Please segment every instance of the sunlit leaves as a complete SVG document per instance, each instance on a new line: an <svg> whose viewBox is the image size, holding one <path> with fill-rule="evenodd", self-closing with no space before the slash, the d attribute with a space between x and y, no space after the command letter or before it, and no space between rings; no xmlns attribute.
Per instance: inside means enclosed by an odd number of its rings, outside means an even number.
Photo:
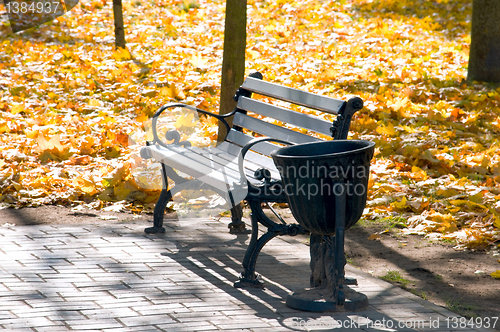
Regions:
<svg viewBox="0 0 500 332"><path fill-rule="evenodd" d="M351 125L350 137L373 140L377 144L365 217L374 219L397 215L407 221L407 232L432 234L433 238L451 239L469 247L485 246L500 240L500 164L498 136L500 132L500 90L479 84L467 85L465 81L470 35L471 2L467 0L451 1L396 0L292 1L258 1L248 0L247 73L260 70L266 80L342 99L356 94L364 100L365 108L356 114ZM8 35L7 26L0 27L4 37L0 45L0 201L17 206L53 203L83 203L98 199L105 205L117 201L137 210L152 206L162 186L158 164L147 163L137 156L139 145L152 138L147 119L161 106L169 102L182 102L217 113L222 55L225 2L161 0L124 3L127 49L114 50L111 2L83 0L77 7L56 21L20 35ZM167 130L178 129L196 145L206 145L217 136L217 121L211 118L197 118L184 111L173 110L165 114L163 136Z"/></svg>

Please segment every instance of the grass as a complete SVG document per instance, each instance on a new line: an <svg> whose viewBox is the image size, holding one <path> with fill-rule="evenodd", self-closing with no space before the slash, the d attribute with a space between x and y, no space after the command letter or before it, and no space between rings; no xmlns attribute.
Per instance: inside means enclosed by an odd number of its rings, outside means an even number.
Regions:
<svg viewBox="0 0 500 332"><path fill-rule="evenodd" d="M407 242L406 241L404 242L399 242L398 240L398 248L403 248L407 246Z"/></svg>
<svg viewBox="0 0 500 332"><path fill-rule="evenodd" d="M394 284L398 284L400 286L405 289L408 289L408 285L412 282L411 281L404 278L399 271L395 270L389 270L386 274L385 276L380 277L380 279L381 279Z"/></svg>
<svg viewBox="0 0 500 332"><path fill-rule="evenodd" d="M429 299L428 298L426 293L422 290L419 292L418 291L414 289L413 289L408 290L413 294L418 296L425 300Z"/></svg>
<svg viewBox="0 0 500 332"><path fill-rule="evenodd" d="M395 284L417 296L421 297L422 299L427 300L428 298L427 294L422 290L421 291L417 291L417 290L409 287L409 286L412 282L411 281L404 278L399 271L395 270L389 270L386 274L385 276L379 277L380 279L384 280L393 284Z"/></svg>
<svg viewBox="0 0 500 332"><path fill-rule="evenodd" d="M407 219L400 216L390 216L392 217L387 217L383 218L383 221L391 225L390 226L389 228L398 228L402 229L407 227L406 222L407 224Z"/></svg>
<svg viewBox="0 0 500 332"><path fill-rule="evenodd" d="M453 245L454 245L458 244L456 242L456 240L452 239L440 239L441 242Z"/></svg>
<svg viewBox="0 0 500 332"><path fill-rule="evenodd" d="M378 218L374 220L368 220L364 218L360 218L359 221L352 227L365 227L373 225L380 225L388 229L396 228L400 228L400 229L408 227L406 225L407 219L400 216L387 216L389 217Z"/></svg>
<svg viewBox="0 0 500 332"><path fill-rule="evenodd" d="M470 318L477 317L475 310L477 310L477 307L473 305L467 305L460 302L460 300L456 300L448 299L445 304L447 309L454 312L466 317Z"/></svg>

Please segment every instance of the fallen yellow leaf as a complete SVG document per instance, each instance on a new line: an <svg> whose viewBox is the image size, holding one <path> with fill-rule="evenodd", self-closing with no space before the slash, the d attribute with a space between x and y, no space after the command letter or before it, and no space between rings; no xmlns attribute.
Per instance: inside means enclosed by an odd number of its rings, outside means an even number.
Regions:
<svg viewBox="0 0 500 332"><path fill-rule="evenodd" d="M115 58L115 60L130 60L132 57L129 51L125 48L118 48L113 54L113 58Z"/></svg>
<svg viewBox="0 0 500 332"><path fill-rule="evenodd" d="M376 132L383 135L393 136L397 135L397 133L392 123L390 123L386 126L387 125L382 124L376 128Z"/></svg>
<svg viewBox="0 0 500 332"><path fill-rule="evenodd" d="M409 173L409 177L415 180L420 180L425 181L428 177L427 173L423 170L420 168L416 166L412 166L412 169L410 175Z"/></svg>
<svg viewBox="0 0 500 332"><path fill-rule="evenodd" d="M91 100L90 98L88 105L92 107L98 107L102 106L102 104L99 100L92 98Z"/></svg>
<svg viewBox="0 0 500 332"><path fill-rule="evenodd" d="M173 85L169 86L165 86L160 89L160 95L164 97L173 98L175 97L175 89Z"/></svg>
<svg viewBox="0 0 500 332"><path fill-rule="evenodd" d="M29 131L31 130L26 130L24 131L26 136L27 137L33 139L37 137L39 133L39 131L37 130ZM1 133L1 129L0 131Z"/></svg>
<svg viewBox="0 0 500 332"><path fill-rule="evenodd" d="M97 189L95 184L91 181L87 179L81 178L83 177L79 177L75 179L74 178L73 185L76 187L80 189L85 193L90 195L94 195L100 191Z"/></svg>
<svg viewBox="0 0 500 332"><path fill-rule="evenodd" d="M399 209L404 209L407 205L407 201L406 197L403 197L401 201L397 202L397 201L390 204L393 206Z"/></svg>
<svg viewBox="0 0 500 332"><path fill-rule="evenodd" d="M0 134L3 133L7 133L11 130L10 129L7 123L6 122L2 122L1 124L0 122Z"/></svg>
<svg viewBox="0 0 500 332"><path fill-rule="evenodd" d="M205 69L206 65L209 61L209 59L205 58L199 54L192 56L189 61L195 68Z"/></svg>
<svg viewBox="0 0 500 332"><path fill-rule="evenodd" d="M69 149L70 147L66 145L62 145L60 142L60 135L58 134L53 136L49 141L42 135L38 135L36 139L37 145L35 148L35 152L39 153L38 157L42 162L46 162L50 159L54 160L57 159L63 160L68 158L70 155Z"/></svg>
<svg viewBox="0 0 500 332"><path fill-rule="evenodd" d="M455 196L459 194L460 193L456 190L451 188L449 189L440 189L436 191L436 195L440 196L449 197Z"/></svg>
<svg viewBox="0 0 500 332"><path fill-rule="evenodd" d="M498 270L496 271L491 273L490 276L496 279L500 279L500 270Z"/></svg>
<svg viewBox="0 0 500 332"><path fill-rule="evenodd" d="M454 205L458 206L462 206L465 205L469 207L471 209L477 208L479 210L486 210L487 208L485 205L476 203L471 201L461 200L450 200L449 202Z"/></svg>
<svg viewBox="0 0 500 332"><path fill-rule="evenodd" d="M494 226L500 229L500 217L499 217L496 215L494 215Z"/></svg>
<svg viewBox="0 0 500 332"><path fill-rule="evenodd" d="M177 122L176 120L175 127L177 128L188 127L192 127L196 125L197 121L196 121L194 112L189 112L186 114L181 115L183 116L178 117Z"/></svg>

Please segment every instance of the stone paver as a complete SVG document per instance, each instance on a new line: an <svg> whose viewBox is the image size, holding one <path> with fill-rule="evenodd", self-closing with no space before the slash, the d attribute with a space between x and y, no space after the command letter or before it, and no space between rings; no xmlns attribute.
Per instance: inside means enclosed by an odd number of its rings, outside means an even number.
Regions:
<svg viewBox="0 0 500 332"><path fill-rule="evenodd" d="M309 250L298 238L283 237L272 240L260 254L257 269L266 283L266 289L237 289L232 286L241 270L241 263L250 235L229 235L226 221L193 219L167 223L167 234L147 235L142 232L148 224L140 221L77 225L0 226L0 328L9 331L107 331L111 332L132 331L292 331L303 330L370 331L488 331L477 327L461 325L459 316L398 288L348 266L347 275L358 278L359 286L354 289L369 296L370 306L367 310L354 313L309 313L288 308L285 304L287 293L307 286L309 281Z"/></svg>

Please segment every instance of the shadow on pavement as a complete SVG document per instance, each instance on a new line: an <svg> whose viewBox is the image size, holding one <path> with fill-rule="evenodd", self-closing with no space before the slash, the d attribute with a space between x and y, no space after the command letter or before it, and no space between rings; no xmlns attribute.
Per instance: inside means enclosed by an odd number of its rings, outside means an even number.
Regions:
<svg viewBox="0 0 500 332"><path fill-rule="evenodd" d="M103 222L99 224L75 225L41 225L0 227L0 295L4 303L0 306L0 326L15 327L61 326L70 329L85 327L89 329L120 328L131 326L145 326L164 331L197 329L188 324L207 324L224 330L237 329L257 331L278 328L285 330L310 330L332 328L360 326L367 331L386 329L398 322L411 324L415 303L405 297L395 296L390 287L367 292L371 305L368 310L355 313L309 313L288 308L284 302L288 293L307 286L309 281L309 261L302 252L307 247L293 245L293 241L274 239L262 250L257 265L257 271L261 273L266 284L266 289L237 289L232 286L242 269L241 265L249 235L229 235L226 223L213 220L168 220L165 224L167 232L161 235L147 235L143 233L144 223L132 222ZM398 331L412 331L409 325L394 328ZM386 322L384 326L373 326L377 321Z"/></svg>

